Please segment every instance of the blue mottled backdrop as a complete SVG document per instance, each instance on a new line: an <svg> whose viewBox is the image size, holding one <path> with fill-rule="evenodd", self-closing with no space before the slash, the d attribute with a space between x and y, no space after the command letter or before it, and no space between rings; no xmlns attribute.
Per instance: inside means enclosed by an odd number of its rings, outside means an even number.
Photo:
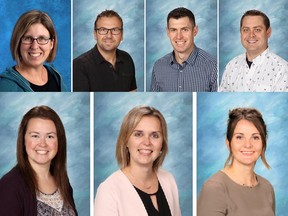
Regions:
<svg viewBox="0 0 288 216"><path fill-rule="evenodd" d="M288 30L287 20L288 8L288 4L287 0L270 1L256 0L252 1L248 0L237 1L225 0L218 1L220 2L219 9L219 49L220 63L219 67L220 80L221 80L226 64L233 58L240 54L245 52L245 50L242 46L240 38L240 20L242 16L247 10L254 9L260 10L266 14L269 17L272 30L272 34L269 40L269 47L271 51L277 54L283 58L287 61L288 59L288 45L287 40L288 38L286 33Z"/></svg>
<svg viewBox="0 0 288 216"><path fill-rule="evenodd" d="M137 87L138 91L144 91L144 20L144 0L133 1L119 0L74 0L73 3L73 58L75 58L94 47L96 42L95 41L93 33L94 29L94 23L97 15L106 9L111 9L116 11L122 18L124 27L123 40L119 47L121 49L127 52L132 56L135 66Z"/></svg>
<svg viewBox="0 0 288 216"><path fill-rule="evenodd" d="M207 93L199 93L197 96L197 151L197 189L198 195L203 184L211 175L222 169L229 153L225 144L227 122L229 110L238 107L253 107L258 109L262 114L268 130L268 138L266 154L266 158L272 170L268 170L259 159L255 169L256 173L268 179L274 187L276 198L276 216L286 216L288 203L288 181L284 180L288 177L287 147L288 137L287 131L288 125L288 117L287 113L288 107L288 95L283 93Z"/></svg>
<svg viewBox="0 0 288 216"><path fill-rule="evenodd" d="M55 59L52 63L62 76L68 91L72 90L71 89L71 1L67 0L63 1L59 0L48 1L44 0L28 0L22 1L16 0L2 1L0 3L0 27L1 25L0 33L0 60L0 74L8 67L14 66L16 63L12 58L10 50L10 41L13 29L18 19L21 15L27 11L34 9L41 10L47 13L51 18L55 26L58 37L58 49L57 54Z"/></svg>
<svg viewBox="0 0 288 216"><path fill-rule="evenodd" d="M80 216L88 216L90 213L90 132L90 100L89 93L33 93L29 94L25 93L0 93L0 108L1 112L0 117L0 150L0 178L14 166L16 165L16 146L18 127L24 114L32 108L32 107L40 105L47 105L56 111L60 117L64 125L67 139L67 166L69 179L74 191L74 199L76 203L76 207Z"/></svg>
<svg viewBox="0 0 288 216"><path fill-rule="evenodd" d="M197 35L195 38L195 43L198 47L203 49L216 58L217 54L217 0L207 0L203 1L199 0L165 0L159 1L151 0L147 0L146 3L146 50L146 85L147 91L150 91L151 79L152 72L155 61L162 57L170 52L172 52L173 48L168 37L166 33L167 21L167 16L169 12L178 7L185 7L191 10L194 14L196 22L199 30Z"/></svg>
<svg viewBox="0 0 288 216"><path fill-rule="evenodd" d="M94 168L95 194L99 184L115 171L119 169L115 157L116 142L120 127L124 117L133 107L140 105L148 105L157 108L164 116L167 122L168 128L168 140L169 151L167 156L164 161L163 168L173 173L177 183L179 191L181 208L183 216L192 216L192 93L186 93L181 94L173 93L125 93L95 93L94 110L95 108L95 135L95 145Z"/></svg>

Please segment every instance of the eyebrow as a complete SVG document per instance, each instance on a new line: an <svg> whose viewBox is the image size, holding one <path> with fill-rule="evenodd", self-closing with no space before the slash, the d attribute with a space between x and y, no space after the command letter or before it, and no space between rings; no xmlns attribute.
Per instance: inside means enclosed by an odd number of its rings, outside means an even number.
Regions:
<svg viewBox="0 0 288 216"><path fill-rule="evenodd" d="M235 133L232 135L238 135L236 134L244 135L244 133L238 132L240 133ZM251 135L260 135L260 133L254 133Z"/></svg>
<svg viewBox="0 0 288 216"><path fill-rule="evenodd" d="M40 134L40 132L35 131L31 131L27 133L29 134L36 133L36 134ZM48 134L58 134L55 132L47 132L49 133L45 133Z"/></svg>

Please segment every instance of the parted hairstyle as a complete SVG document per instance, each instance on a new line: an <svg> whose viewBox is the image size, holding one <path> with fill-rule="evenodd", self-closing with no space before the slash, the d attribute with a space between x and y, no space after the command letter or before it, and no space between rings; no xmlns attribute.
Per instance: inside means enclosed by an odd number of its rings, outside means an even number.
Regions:
<svg viewBox="0 0 288 216"><path fill-rule="evenodd" d="M196 23L194 14L189 9L182 7L178 7L180 8L177 8L173 10L168 14L167 19L167 27L169 27L169 21L171 18L176 19L182 18L184 17L188 17L190 21L191 22L193 27L195 27Z"/></svg>
<svg viewBox="0 0 288 216"><path fill-rule="evenodd" d="M50 169L50 173L55 179L57 185L65 202L71 205L71 207L75 207L73 203L73 199L70 195L69 190L69 181L67 173L66 164L66 139L65 130L62 122L59 116L54 110L47 106L35 106L27 112L23 117L18 129L17 148L17 165L19 168L22 175L32 194L36 195L36 190L38 189L38 185L35 172L30 164L26 150L25 145L25 136L30 119L35 118L39 118L47 120L51 120L55 124L57 136L58 144L58 149L57 153L51 162Z"/></svg>
<svg viewBox="0 0 288 216"><path fill-rule="evenodd" d="M20 51L21 42L21 38L23 37L30 27L31 25L39 23L43 25L48 31L49 32L51 41L53 41L53 47L47 59L46 60L47 62L51 62L55 59L57 50L58 42L56 31L53 23L52 20L47 13L37 10L33 10L26 12L20 16L14 27L10 43L10 48L13 60L14 59L18 63L20 63L22 59Z"/></svg>
<svg viewBox="0 0 288 216"><path fill-rule="evenodd" d="M229 143L229 150L230 152L228 157L225 163L225 167L226 166L230 165L231 161L233 161L233 153L231 150L231 142L234 132L235 129L239 121L243 119L248 121L250 122L256 127L260 134L262 142L262 148L261 159L265 166L269 169L270 169L270 167L266 160L265 155L265 153L267 145L267 139L268 135L267 132L267 128L262 116L262 115L257 109L253 108L236 108L234 109L229 111L228 125L227 126L226 138Z"/></svg>
<svg viewBox="0 0 288 216"><path fill-rule="evenodd" d="M105 17L114 17L118 18L121 23L121 27L123 30L123 21L121 17L118 13L113 10L105 10L103 11L99 14L98 14L94 23L94 30L98 29L97 28L97 23L100 18Z"/></svg>
<svg viewBox="0 0 288 216"><path fill-rule="evenodd" d="M138 106L130 110L126 116L125 116L121 126L117 141L116 150L116 158L119 165L122 169L126 167L130 164L130 154L128 150L127 145L128 141L134 130L139 123L143 117L154 117L158 119L160 123L161 127L161 131L163 139L162 147L160 156L153 162L153 170L157 170L162 164L168 151L168 134L166 121L160 111L152 107L148 106Z"/></svg>
<svg viewBox="0 0 288 216"><path fill-rule="evenodd" d="M264 24L266 28L267 31L270 27L270 21L267 15L264 13L258 10L249 10L245 12L241 18L240 23L240 29L241 29L243 22L244 17L249 16L261 16L263 18Z"/></svg>

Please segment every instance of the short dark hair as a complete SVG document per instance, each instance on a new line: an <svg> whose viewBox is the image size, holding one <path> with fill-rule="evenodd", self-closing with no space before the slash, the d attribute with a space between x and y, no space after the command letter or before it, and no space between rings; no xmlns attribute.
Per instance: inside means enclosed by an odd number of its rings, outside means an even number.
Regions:
<svg viewBox="0 0 288 216"><path fill-rule="evenodd" d="M263 18L265 27L266 27L266 29L267 31L270 27L270 21L267 15L264 13L258 10L249 10L245 12L242 17L240 23L240 29L241 29L244 17L249 16L261 16Z"/></svg>
<svg viewBox="0 0 288 216"><path fill-rule="evenodd" d="M188 17L194 27L195 25L195 17L193 13L189 9L182 7L178 7L180 8L177 8L173 10L168 14L167 19L167 28L169 25L169 20L172 18L177 19L185 17Z"/></svg>
<svg viewBox="0 0 288 216"><path fill-rule="evenodd" d="M228 125L227 126L226 138L229 143L230 152L225 164L225 166L229 165L230 161L233 160L233 154L231 150L231 142L234 132L235 129L239 121L243 119L248 121L250 122L256 127L260 134L262 142L262 149L261 158L264 164L267 168L271 168L267 162L265 157L265 153L267 145L267 128L262 116L262 115L257 109L253 108L236 108L234 109L229 111Z"/></svg>
<svg viewBox="0 0 288 216"><path fill-rule="evenodd" d="M103 11L99 14L98 14L94 23L94 30L97 29L97 23L100 18L105 17L114 17L118 18L121 23L121 28L123 28L123 21L119 14L113 10L105 10Z"/></svg>

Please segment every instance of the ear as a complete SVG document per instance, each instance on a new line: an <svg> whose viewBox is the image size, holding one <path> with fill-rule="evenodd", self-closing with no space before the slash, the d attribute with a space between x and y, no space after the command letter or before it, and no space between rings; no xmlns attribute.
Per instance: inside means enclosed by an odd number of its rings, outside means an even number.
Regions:
<svg viewBox="0 0 288 216"><path fill-rule="evenodd" d="M230 152L230 147L228 139L227 138L225 142L228 149Z"/></svg>
<svg viewBox="0 0 288 216"><path fill-rule="evenodd" d="M51 42L51 51L53 49L54 45L54 39L52 39Z"/></svg>
<svg viewBox="0 0 288 216"><path fill-rule="evenodd" d="M94 38L97 42L97 33L95 29L93 32Z"/></svg>
<svg viewBox="0 0 288 216"><path fill-rule="evenodd" d="M193 29L193 33L194 37L198 34L198 26L196 25Z"/></svg>
<svg viewBox="0 0 288 216"><path fill-rule="evenodd" d="M271 27L269 27L266 32L267 34L267 38L271 38L270 37L272 33L272 31Z"/></svg>

